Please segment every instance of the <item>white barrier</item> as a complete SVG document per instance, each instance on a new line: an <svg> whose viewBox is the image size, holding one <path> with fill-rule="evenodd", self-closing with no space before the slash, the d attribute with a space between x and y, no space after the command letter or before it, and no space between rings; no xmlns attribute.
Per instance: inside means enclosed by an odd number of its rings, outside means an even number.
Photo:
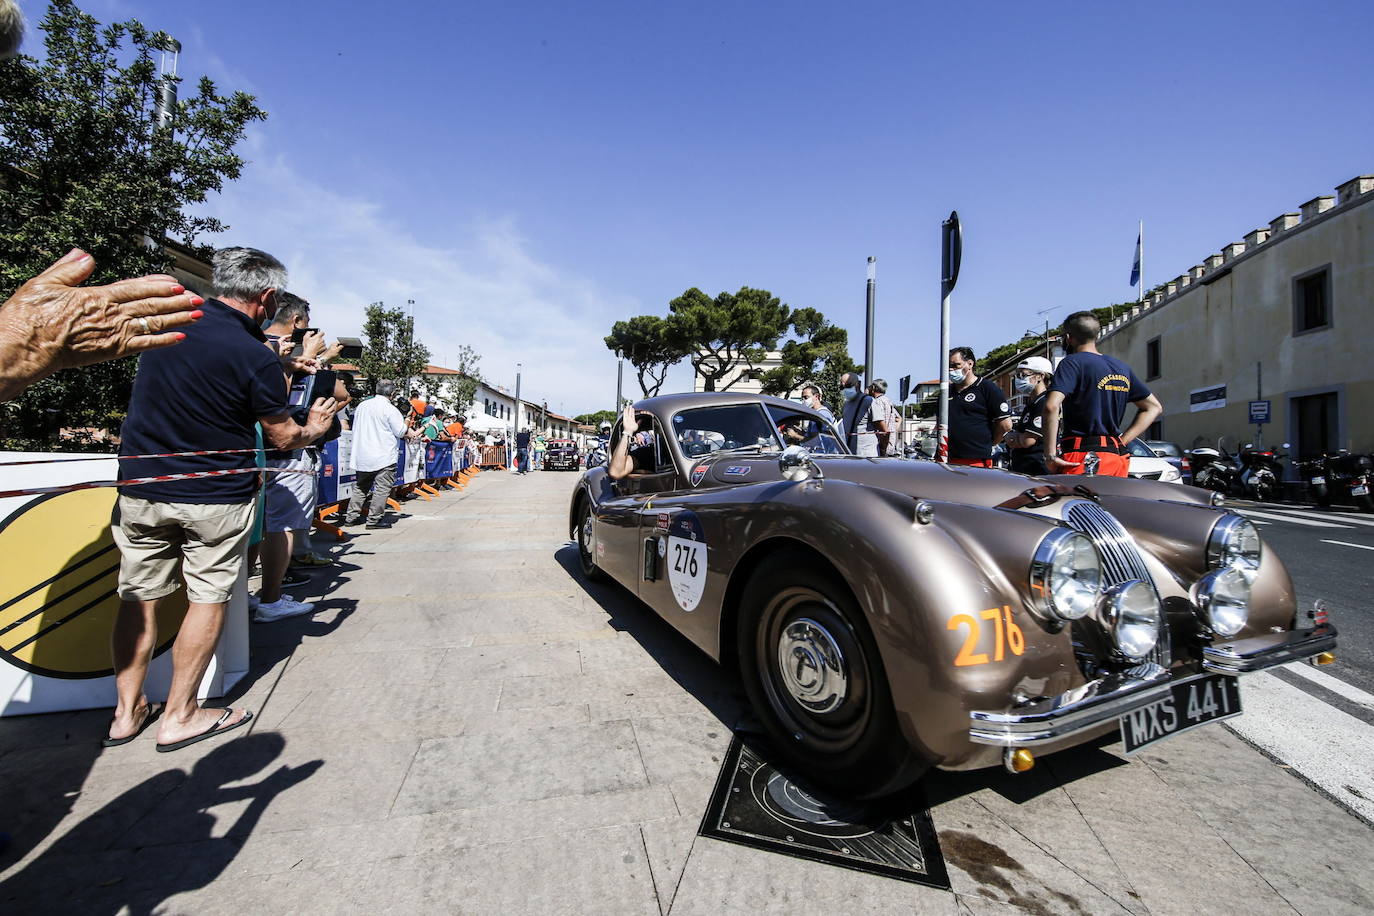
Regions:
<svg viewBox="0 0 1374 916"><path fill-rule="evenodd" d="M34 497L0 498L0 691L0 716L114 706L115 693L108 642L118 604L115 594L119 556L108 531L117 489L98 488ZM53 463L0 468L0 491L117 478L117 463L112 455L96 461L87 455L0 452L0 462L50 458ZM245 563L227 609L224 633L197 695L203 698L223 695L248 672L249 663L247 593L247 571ZM186 608L184 589L163 600L159 610L158 650L149 671L146 690L151 701L164 701L171 677L170 647Z"/></svg>

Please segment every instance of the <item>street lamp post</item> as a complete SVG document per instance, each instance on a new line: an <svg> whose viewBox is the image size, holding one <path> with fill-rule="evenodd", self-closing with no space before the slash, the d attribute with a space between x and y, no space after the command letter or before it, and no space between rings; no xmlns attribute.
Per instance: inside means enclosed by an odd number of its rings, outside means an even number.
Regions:
<svg viewBox="0 0 1374 916"><path fill-rule="evenodd" d="M867 261L866 306L865 360L864 375L869 385L876 376L873 363L874 355L875 288L876 284L876 260L875 256L868 256Z"/></svg>

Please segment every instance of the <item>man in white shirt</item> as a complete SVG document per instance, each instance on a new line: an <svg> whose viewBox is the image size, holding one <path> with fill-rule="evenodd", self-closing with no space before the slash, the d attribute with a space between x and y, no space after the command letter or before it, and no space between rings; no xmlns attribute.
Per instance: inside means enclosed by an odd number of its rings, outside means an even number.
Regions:
<svg viewBox="0 0 1374 916"><path fill-rule="evenodd" d="M378 383L376 395L361 402L357 408L353 419L351 463L356 476L353 493L347 513L346 525L355 525L362 521L363 504L370 497L366 528L384 528L382 520L394 481L398 454L397 441L419 438L420 429L408 430L402 415L392 402L396 389L395 383L385 380Z"/></svg>

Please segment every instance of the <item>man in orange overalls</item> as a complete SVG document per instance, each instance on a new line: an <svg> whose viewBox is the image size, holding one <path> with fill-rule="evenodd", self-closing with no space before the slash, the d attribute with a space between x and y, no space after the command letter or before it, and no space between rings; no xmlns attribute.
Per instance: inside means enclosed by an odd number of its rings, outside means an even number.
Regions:
<svg viewBox="0 0 1374 916"><path fill-rule="evenodd" d="M1144 433L1163 412L1158 400L1125 363L1097 351L1096 340L1101 328L1098 320L1089 310L1071 314L1062 326L1069 354L1056 366L1044 407L1046 464L1051 473L1126 476L1130 458L1125 445ZM1137 415L1124 433L1119 429L1128 402L1137 406Z"/></svg>

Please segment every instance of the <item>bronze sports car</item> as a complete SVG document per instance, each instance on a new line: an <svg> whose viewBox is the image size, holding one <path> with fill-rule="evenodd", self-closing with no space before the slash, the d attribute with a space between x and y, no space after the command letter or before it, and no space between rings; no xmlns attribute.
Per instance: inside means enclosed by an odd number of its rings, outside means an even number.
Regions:
<svg viewBox="0 0 1374 916"><path fill-rule="evenodd" d="M1211 492L1150 481L1097 477L1033 478L999 470L950 467L931 462L854 457L825 419L796 403L771 397L727 394L664 395L635 404L642 432L632 475L613 481L604 467L585 471L571 500L570 524L586 577L616 579L715 660L738 668L752 704L780 752L815 779L854 796L873 797L896 790L932 766L965 770L1002 764L1015 773L1032 767L1035 757L1119 730L1128 753L1180 731L1241 713L1238 675L1299 659L1331 660L1337 634L1322 614L1300 620L1287 569L1245 518L1218 507Z"/></svg>

